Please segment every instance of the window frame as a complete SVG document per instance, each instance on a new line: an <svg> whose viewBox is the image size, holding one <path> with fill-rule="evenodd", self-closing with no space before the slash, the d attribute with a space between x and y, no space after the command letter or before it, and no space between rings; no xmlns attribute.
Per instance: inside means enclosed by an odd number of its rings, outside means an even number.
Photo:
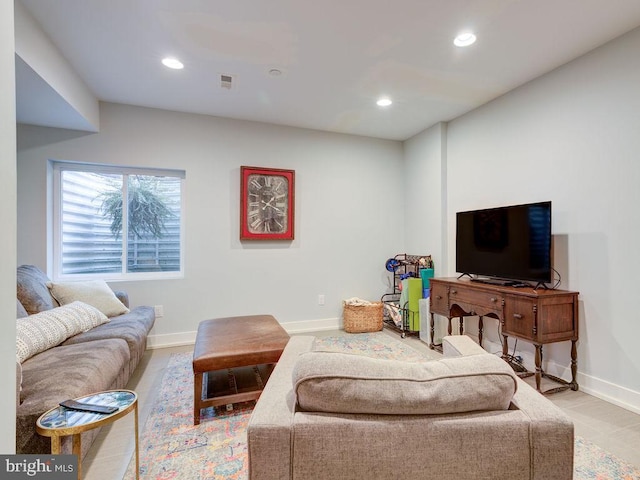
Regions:
<svg viewBox="0 0 640 480"><path fill-rule="evenodd" d="M49 160L50 180L51 178L49 218L47 232L49 243L48 253L50 259L48 263L53 281L66 281L100 279L116 282L125 281L174 279L184 278L185 240L185 184L186 174L185 170L135 167L118 165L56 160ZM125 177L131 175L139 175L165 177L171 177L180 179L180 217L179 221L180 229L179 240L180 248L179 257L180 267L178 271L127 272L128 264L128 245L127 222L123 220L122 243L122 268L120 272L86 273L78 273L66 274L62 273L62 185L61 180L63 171L72 171L121 175ZM123 217L127 217L127 202L123 202ZM123 185L123 195L127 195L127 181Z"/></svg>

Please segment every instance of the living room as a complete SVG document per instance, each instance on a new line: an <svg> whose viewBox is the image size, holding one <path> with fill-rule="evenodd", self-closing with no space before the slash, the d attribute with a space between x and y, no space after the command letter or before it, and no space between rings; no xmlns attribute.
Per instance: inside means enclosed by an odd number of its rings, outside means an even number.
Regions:
<svg viewBox="0 0 640 480"><path fill-rule="evenodd" d="M634 156L640 149L637 85L640 81L640 29L635 29L461 116L434 125L403 141L373 138L104 102L99 104L99 132L92 133L30 125L17 125L17 181L6 179L8 194L17 187L17 235L5 247L18 246L15 261L8 255L2 278L15 276L15 265L32 264L48 267L47 161L51 159L185 170L185 275L182 279L118 283L137 305L163 305L164 317L157 319L149 341L153 348L192 342L199 321L207 318L270 312L291 332L338 328L343 299L356 296L376 301L389 287L383 261L399 252L433 255L437 276L455 275L455 213L462 210L547 200L553 201L554 266L562 275L562 288L580 291L580 339L578 343L578 380L580 390L640 414L640 357L635 343L640 330L632 315L633 277L640 255L631 245L640 228L638 216L640 165ZM296 170L296 236L292 242L259 244L239 241L240 168L244 164ZM564 378L568 375L566 343L545 347L545 361ZM486 340L499 344L497 326L486 325ZM12 421L10 400L6 405L7 425ZM531 350L521 344L523 355L531 357ZM325 295L325 305L318 305L318 295ZM473 334L474 321L466 327Z"/></svg>

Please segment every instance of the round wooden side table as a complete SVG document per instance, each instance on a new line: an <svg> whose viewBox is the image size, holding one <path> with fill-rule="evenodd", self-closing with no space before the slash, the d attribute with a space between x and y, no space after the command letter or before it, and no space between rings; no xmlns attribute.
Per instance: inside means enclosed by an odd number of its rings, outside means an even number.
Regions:
<svg viewBox="0 0 640 480"><path fill-rule="evenodd" d="M134 391L126 390L111 390L96 393L73 399L78 402L104 406L113 406L119 409L113 413L106 414L78 411L59 406L53 408L42 414L36 422L36 430L40 435L51 437L51 454L61 454L61 437L73 435L72 452L78 456L78 479L82 479L81 455L82 457L81 433L110 424L134 411L135 436L136 479L139 479L138 415L137 395Z"/></svg>

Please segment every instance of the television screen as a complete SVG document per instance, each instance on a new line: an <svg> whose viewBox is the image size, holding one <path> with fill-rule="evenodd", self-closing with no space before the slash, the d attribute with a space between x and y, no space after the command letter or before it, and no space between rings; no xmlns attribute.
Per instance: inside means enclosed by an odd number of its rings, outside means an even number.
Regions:
<svg viewBox="0 0 640 480"><path fill-rule="evenodd" d="M529 204L509 206L457 213L456 242L456 269L458 273L501 279L521 281L551 282L551 202L541 202Z"/></svg>

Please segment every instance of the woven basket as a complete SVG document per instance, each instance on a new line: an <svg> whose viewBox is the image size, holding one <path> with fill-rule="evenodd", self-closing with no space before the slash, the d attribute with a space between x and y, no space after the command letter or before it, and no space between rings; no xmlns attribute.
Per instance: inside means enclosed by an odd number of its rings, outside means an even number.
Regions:
<svg viewBox="0 0 640 480"><path fill-rule="evenodd" d="M379 302L368 305L353 305L343 304L343 316L344 330L348 333L361 333L379 331L383 329L383 303Z"/></svg>

